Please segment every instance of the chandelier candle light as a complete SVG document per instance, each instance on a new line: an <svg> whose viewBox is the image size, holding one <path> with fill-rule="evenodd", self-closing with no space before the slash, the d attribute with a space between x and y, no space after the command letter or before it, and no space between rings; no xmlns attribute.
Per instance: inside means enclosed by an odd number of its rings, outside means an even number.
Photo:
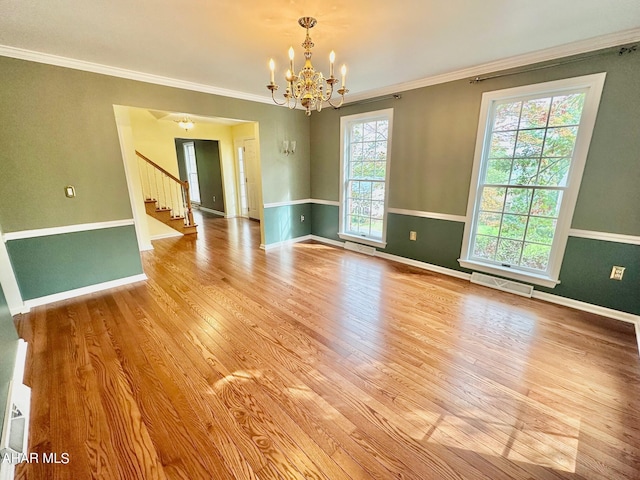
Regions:
<svg viewBox="0 0 640 480"><path fill-rule="evenodd" d="M331 100L334 90L334 86L339 82L334 76L335 53L332 51L330 55L330 65L329 78L324 78L322 72L316 72L311 62L311 50L314 45L309 35L309 29L316 25L316 19L311 17L302 17L297 21L306 31L306 37L303 43L305 62L301 71L296 76L294 68L294 51L292 46L289 50L289 68L286 73L285 77L287 84L283 102L278 102L275 97L275 91L279 88L274 79L275 69L275 62L271 58L269 64L270 72L270 84L266 87L271 91L273 101L279 105L286 105L293 110L299 102L305 109L307 117L311 115L312 110L321 111L324 101L336 109L344 103L344 96L348 91L345 84L346 74L346 66L342 65L341 72L342 77L341 86L336 92L341 96L340 104L334 104Z"/></svg>

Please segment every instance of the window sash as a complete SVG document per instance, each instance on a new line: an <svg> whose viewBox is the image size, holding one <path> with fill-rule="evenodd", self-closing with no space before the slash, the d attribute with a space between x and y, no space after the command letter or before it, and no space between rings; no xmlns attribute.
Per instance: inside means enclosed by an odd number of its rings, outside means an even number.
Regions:
<svg viewBox="0 0 640 480"><path fill-rule="evenodd" d="M468 215L459 262L463 267L551 287L557 285L562 258L566 247L569 230L595 121L605 77L604 73L491 92L483 93L474 165L469 198ZM550 253L546 269L507 264L494 257L490 260L474 254L476 238L482 234L479 227L481 209L484 188L500 188L505 190L517 188L524 192L558 192L559 200L554 234L550 246ZM507 148L507 155L490 155L493 133L518 135L536 130L543 130L545 139L549 133L560 134L559 128L576 128L575 121L550 124L549 112L545 123L531 128L522 124L520 112L517 118L517 127L503 124L496 128L496 110L501 106L526 101L564 96L581 92L585 93L581 116L570 161L563 179L552 179L560 184L540 185L540 177L536 176L530 184L512 180L514 173L514 161L526 158L532 158L539 162L546 159L550 161L567 158L565 154L552 156L542 150L531 156L527 155L517 156L515 138L512 152ZM508 179L487 179L488 161L500 159L512 162ZM493 213L500 216L499 228L503 227L503 215L519 215L507 211L503 202L499 211ZM538 217L530 206L525 213L527 222ZM526 237L515 241L526 242ZM542 164L538 163L538 176Z"/></svg>
<svg viewBox="0 0 640 480"><path fill-rule="evenodd" d="M388 187L392 126L392 108L382 111L365 113L341 118L341 168L340 215L339 237L349 240L359 241L363 243L372 242L376 246L386 246L386 228ZM366 145L376 154L369 158L355 160L353 156L353 146ZM386 122L386 137L379 134L378 125L376 125L375 135L369 138L364 137L367 124L374 124L378 122ZM356 172L360 164L364 167L371 168L378 167L377 173L364 171ZM363 186L362 195L353 195L354 186ZM377 164L384 164L384 172ZM359 226L357 219L361 219L363 223ZM360 131L356 134L354 132L358 126ZM384 151L384 160L379 154Z"/></svg>

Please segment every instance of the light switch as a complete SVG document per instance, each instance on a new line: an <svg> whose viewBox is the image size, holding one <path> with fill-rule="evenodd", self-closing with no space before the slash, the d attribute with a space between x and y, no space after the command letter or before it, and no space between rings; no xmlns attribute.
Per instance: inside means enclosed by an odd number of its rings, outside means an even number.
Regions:
<svg viewBox="0 0 640 480"><path fill-rule="evenodd" d="M66 197L70 198L74 198L76 196L75 189L74 187L69 185L65 187L65 193Z"/></svg>

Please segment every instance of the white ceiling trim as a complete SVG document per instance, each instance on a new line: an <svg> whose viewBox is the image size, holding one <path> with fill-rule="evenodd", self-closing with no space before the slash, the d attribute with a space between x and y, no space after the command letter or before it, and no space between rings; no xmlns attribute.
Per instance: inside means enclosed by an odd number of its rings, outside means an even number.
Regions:
<svg viewBox="0 0 640 480"><path fill-rule="evenodd" d="M160 85L178 88L257 102L264 103L274 103L270 97L246 93L172 78L105 65L34 51L4 45L0 45L0 56L3 56L63 67L95 73Z"/></svg>
<svg viewBox="0 0 640 480"><path fill-rule="evenodd" d="M443 74L350 95L345 100L345 106L351 103L384 95L401 92L462 79L547 61L640 41L640 27L612 34L576 42L531 53L507 58ZM0 45L0 56L3 56L58 66L177 88L263 103L273 104L273 100L267 96L262 96L228 89L115 67L29 50L4 45Z"/></svg>
<svg viewBox="0 0 640 480"><path fill-rule="evenodd" d="M439 75L433 76L410 82L403 83L351 95L345 99L345 106L350 103L381 96L463 79L470 79L486 74L552 60L640 41L640 27L612 34L593 38L518 56L511 57Z"/></svg>

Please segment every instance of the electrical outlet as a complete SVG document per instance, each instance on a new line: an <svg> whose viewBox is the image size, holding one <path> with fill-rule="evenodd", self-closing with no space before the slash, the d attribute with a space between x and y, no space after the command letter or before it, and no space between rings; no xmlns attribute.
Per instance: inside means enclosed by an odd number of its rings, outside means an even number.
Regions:
<svg viewBox="0 0 640 480"><path fill-rule="evenodd" d="M410 233L409 237L410 241L416 241L417 239L417 232L415 231L410 231Z"/></svg>
<svg viewBox="0 0 640 480"><path fill-rule="evenodd" d="M617 266L613 266L612 269L610 276L610 279L618 280L622 280L625 269L625 267Z"/></svg>
<svg viewBox="0 0 640 480"><path fill-rule="evenodd" d="M303 222L305 221L305 216L303 215L300 216L300 221Z"/></svg>
<svg viewBox="0 0 640 480"><path fill-rule="evenodd" d="M214 194L213 198L213 202L216 202L216 197Z"/></svg>

